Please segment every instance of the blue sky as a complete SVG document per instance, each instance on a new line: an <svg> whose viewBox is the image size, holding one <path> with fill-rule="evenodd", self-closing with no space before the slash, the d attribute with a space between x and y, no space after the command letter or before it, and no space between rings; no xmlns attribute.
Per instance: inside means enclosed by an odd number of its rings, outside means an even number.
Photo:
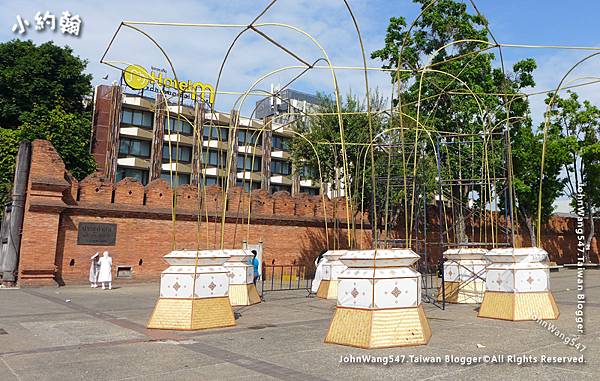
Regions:
<svg viewBox="0 0 600 381"><path fill-rule="evenodd" d="M72 46L77 54L89 61L89 70L94 76L94 83L109 83L119 77L119 71L98 63L116 28L122 20L163 21L205 23L248 23L270 0L245 1L237 0L174 1L169 3L161 1L127 1L105 0L100 3L96 1L32 1L5 3L0 18L0 39L4 41L14 38L30 38L37 42L53 40L58 44ZM600 2L593 1L577 2L553 1L480 0L475 3L489 21L493 32L499 41L509 43L598 46L600 27L594 18L600 13ZM335 65L361 65L360 54L351 21L341 0L279 0L261 20L265 22L280 22L299 26L315 37L324 47ZM210 29L162 27L142 27L162 43L173 60L179 77L213 83L228 42L236 35L238 29ZM298 64L293 59L253 33L248 33L240 41L225 69L221 90L245 90L261 75L283 65ZM362 30L367 53L382 46L389 17L403 15L409 22L417 15L419 7L410 1L370 0L349 0ZM540 67L536 73L537 89L549 89L556 85L565 71L586 53L560 50L504 49L505 58L509 64L526 57L535 57ZM31 26L25 37L14 33L10 30L18 14L33 23L35 12L47 10L59 17L63 9L80 15L84 24L79 39L64 35L59 32L37 31ZM155 48L133 31L124 31L117 36L115 44L108 55L109 59L164 67L169 66ZM313 60L322 56L320 51L303 36L282 28L264 26L264 31L292 48L307 60ZM332 92L331 74L324 69L304 77L295 87L308 91ZM363 93L364 86L361 72L337 71L341 92ZM387 74L372 72L369 77L372 87L379 87L384 95L391 91ZM300 71L289 70L272 76L259 84L258 88L268 89L271 83L285 82ZM597 60L583 66L578 75L592 75L599 66ZM235 96L220 97L221 108L227 109L233 104ZM543 111L543 103L532 99L535 120ZM596 91L585 89L582 94L594 99ZM369 65L380 66L378 62L370 60Z"/></svg>
<svg viewBox="0 0 600 381"><path fill-rule="evenodd" d="M241 1L237 0L119 1L115 0L91 1L3 1L3 11L0 15L0 40L5 41L15 38L30 38L37 42L53 40L60 45L69 44L78 55L89 61L88 71L94 75L94 84L111 83L119 78L120 71L98 63L119 23L124 20L247 24L270 0ZM518 44L600 46L600 25L596 19L600 11L600 1L558 1L479 0L475 3L489 21L491 29L500 42ZM304 29L323 46L335 66L361 66L361 58L353 26L342 0L280 0L261 18L261 22L290 24ZM142 27L163 45L173 60L179 78L197 80L214 84L219 66L228 44L240 29ZM262 75L281 66L298 64L295 60L253 33L246 33L234 50L223 74L220 90L245 91ZM382 47L389 18L393 16L404 16L410 23L418 13L418 6L407 0L349 0L361 27L367 53ZM539 66L535 73L536 91L554 88L568 69L589 52L549 49L507 49L503 52L509 65L523 58L534 57ZM118 35L108 55L110 60L165 67L169 66L156 48L136 32L126 30ZM79 38L48 31L37 32L32 25L24 37L10 31L19 14L33 24L35 12L48 10L59 18L64 9L80 16L84 24ZM261 30L283 43L309 62L322 57L322 52L305 35L277 26L262 26ZM333 92L331 72L318 70L307 75L293 87L307 91L320 91L328 93ZM341 93L365 93L362 73L357 71L336 71ZM371 72L369 76L371 87L377 87L384 96L391 96L389 76L385 73ZM255 88L269 90L271 83L285 83L298 73L297 69L274 74L258 84ZM597 76L600 71L600 59L594 59L581 66L570 78ZM543 96L531 97L533 119L540 122L544 111ZM579 89L580 96L600 104L600 92L597 85ZM218 98L217 109L228 110L238 96L225 95ZM248 111L257 99L249 97L242 111ZM369 60L369 66L380 66L379 62Z"/></svg>

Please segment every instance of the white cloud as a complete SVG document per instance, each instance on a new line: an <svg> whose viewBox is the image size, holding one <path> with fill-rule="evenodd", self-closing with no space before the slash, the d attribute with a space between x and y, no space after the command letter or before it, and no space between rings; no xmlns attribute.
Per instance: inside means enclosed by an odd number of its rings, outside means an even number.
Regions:
<svg viewBox="0 0 600 381"><path fill-rule="evenodd" d="M59 32L35 31L32 26L24 38L30 38L37 43L53 40L60 45L69 44L79 56L89 61L88 70L94 77L94 84L109 83L120 78L120 71L98 63L120 21L157 21L191 23L247 24L271 1L178 1L176 5L158 1L125 1L105 0L100 7L98 2L61 1L59 5L52 1L15 2L5 5L0 22L5 27L0 33L3 40L19 37L10 31L17 14L32 21L36 12L48 10L58 16L64 9L81 16L83 23L80 39L63 35ZM322 45L335 66L362 66L362 59L353 23L342 1L280 0L259 20L259 23L277 23L293 25L304 30ZM138 26L163 45L173 61L178 77L215 83L221 62L230 43L240 30L239 28L205 28L157 26ZM220 90L245 91L260 76L287 65L300 65L298 61L252 31L248 31L239 40L224 69ZM106 57L111 60L159 66L168 68L168 64L158 49L139 33L123 27ZM373 50L382 46L389 17L397 14L374 13L367 2L351 2L363 31L367 58ZM323 56L322 52L308 37L297 31L274 25L261 27L260 29L310 63ZM311 92L319 91L333 93L332 75L328 70L313 70L291 87ZM364 80L362 71L345 71L337 70L340 92L344 94L351 90L359 95L364 94ZM384 95L391 94L389 74L381 72L369 72L371 88L379 87ZM297 69L279 72L263 81L257 88L269 89L271 83L286 83L301 71ZM217 108L223 110L230 108L236 97L222 95L217 102ZM377 67L381 64L368 59L368 65ZM255 97L247 99L247 106L257 101ZM390 9L396 10L399 5L390 5ZM105 75L109 76L107 80L101 80ZM250 111L245 106L243 112Z"/></svg>
<svg viewBox="0 0 600 381"><path fill-rule="evenodd" d="M538 64L538 68L534 73L536 87L529 92L537 92L555 90L559 85L562 79L577 62L594 52L587 51L553 50L537 55L536 60ZM565 79L562 86L571 85L592 81L595 79L600 80L600 55L591 58L575 68ZM595 104L600 105L600 81L598 83L575 88L571 90L577 93L581 100L588 100ZM530 96L530 101L532 112L532 116L536 125L542 123L544 119L544 114L547 108L544 102L546 98L546 94ZM566 90L561 90L561 96L566 96Z"/></svg>

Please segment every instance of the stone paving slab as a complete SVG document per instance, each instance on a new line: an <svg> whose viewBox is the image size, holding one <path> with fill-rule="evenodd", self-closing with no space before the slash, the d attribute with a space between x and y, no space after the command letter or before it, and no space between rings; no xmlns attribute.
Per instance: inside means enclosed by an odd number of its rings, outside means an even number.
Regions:
<svg viewBox="0 0 600 381"><path fill-rule="evenodd" d="M513 364L430 364L423 361L448 356L514 355L525 356L572 356L580 354L536 322L511 322L477 318L477 305L447 305L445 311L431 304L424 304L433 335L428 346L366 350L323 343L336 301L305 297L305 291L274 292L265 294L266 302L253 306L236 308L236 327L194 332L146 330L145 326L158 294L158 284L123 284L110 292L78 286L0 291L0 329L7 331L0 338L0 380L272 380L340 379L465 380L496 380L501 373L504 379L577 380L597 379L600 367L600 271L586 271L586 325L588 333L579 340L588 347L584 353L587 364L532 364L520 366ZM553 324L566 335L575 334L576 282L574 269L552 274L552 287L562 315ZM351 355L357 358L364 355L406 360L402 363L339 363ZM422 362L409 361L410 356Z"/></svg>

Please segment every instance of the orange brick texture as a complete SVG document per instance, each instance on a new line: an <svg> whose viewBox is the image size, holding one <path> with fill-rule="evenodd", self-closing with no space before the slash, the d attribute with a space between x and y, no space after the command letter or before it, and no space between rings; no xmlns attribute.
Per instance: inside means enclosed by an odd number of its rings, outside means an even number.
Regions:
<svg viewBox="0 0 600 381"><path fill-rule="evenodd" d="M222 190L216 185L201 189L188 185L177 187L174 191L165 180L156 179L145 187L135 180L125 179L114 185L95 173L78 183L66 170L63 162L49 142L36 139L32 146L32 159L20 261L20 282L22 286L35 285L84 283L88 280L89 258L97 251L108 250L113 258L114 268L120 265L133 267L133 281L159 280L160 272L167 267L162 257L173 249L208 249L219 248L221 244L221 229L224 230L224 248L240 248L244 239L251 243L263 242L265 263L311 265L321 250L328 247L322 208L322 197L301 195L293 198L286 191L272 195L260 190L249 193L235 187L229 191L224 214ZM81 222L113 223L118 226L115 246L77 245L78 227ZM341 228L334 231L332 220L328 221L328 232L330 244L336 239L342 247L347 246L347 231L346 216L338 213ZM365 246L369 246L371 233L365 216L365 230L360 236ZM326 198L326 208L333 208L334 202ZM328 216L333 217L333 210L327 210Z"/></svg>
<svg viewBox="0 0 600 381"><path fill-rule="evenodd" d="M65 169L64 164L50 143L41 139L32 143L32 160L28 186L20 252L19 285L24 286L85 283L88 277L89 259L96 251L108 250L113 258L114 267L121 265L132 267L134 281L158 281L161 271L167 267L161 258L173 249L211 249L220 247L222 229L225 248L239 248L245 239L250 243L263 242L265 263L311 265L321 250L333 246L334 240L340 248L347 248L347 225L346 204L342 198L331 200L326 197L301 195L292 198L287 192L277 192L273 196L262 190L248 193L239 188L229 190L224 212L223 193L219 187L212 185L199 190L189 184L172 190L167 182L158 178L146 186L127 178L114 185L95 174L78 183ZM543 236L544 248L550 253L550 260L560 264L577 262L575 219L553 217L544 227ZM116 242L114 246L77 245L78 226L80 222L117 223ZM371 248L371 231L366 213L349 217L355 221L355 238L365 248ZM435 208L430 207L428 241L437 243L439 231ZM591 258L596 263L599 258L598 240L592 242ZM435 262L440 254L436 246L429 248L430 261ZM517 240L527 246L527 233L519 230ZM333 223L334 215L340 223ZM325 214L328 222L325 230Z"/></svg>

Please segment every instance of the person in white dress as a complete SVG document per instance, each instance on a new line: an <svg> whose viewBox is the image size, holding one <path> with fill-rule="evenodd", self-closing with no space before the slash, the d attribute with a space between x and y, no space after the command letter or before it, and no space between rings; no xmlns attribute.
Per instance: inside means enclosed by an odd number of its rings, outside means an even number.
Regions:
<svg viewBox="0 0 600 381"><path fill-rule="evenodd" d="M324 259L323 255L326 251L327 250L323 250L315 260L316 271L315 272L314 278L312 282L311 289L311 293L316 294L319 288L321 280L322 280L323 276L323 266L326 262L326 259Z"/></svg>
<svg viewBox="0 0 600 381"><path fill-rule="evenodd" d="M96 288L98 286L97 284L98 280L99 264L98 259L99 261L99 254L97 251L90 259L91 261L89 277L89 280L92 288Z"/></svg>
<svg viewBox="0 0 600 381"><path fill-rule="evenodd" d="M112 259L109 255L108 251L104 251L102 256L99 260L99 264L100 268L98 276L98 282L102 284L102 289L106 289L107 285L109 290L112 289Z"/></svg>

